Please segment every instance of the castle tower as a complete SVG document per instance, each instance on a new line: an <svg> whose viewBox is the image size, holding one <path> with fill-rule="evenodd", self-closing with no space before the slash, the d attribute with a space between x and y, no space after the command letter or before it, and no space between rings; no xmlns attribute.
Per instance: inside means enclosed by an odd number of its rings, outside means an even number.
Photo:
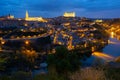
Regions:
<svg viewBox="0 0 120 80"><path fill-rule="evenodd" d="M26 11L26 18L25 16L26 19L30 17L29 16L28 11Z"/></svg>

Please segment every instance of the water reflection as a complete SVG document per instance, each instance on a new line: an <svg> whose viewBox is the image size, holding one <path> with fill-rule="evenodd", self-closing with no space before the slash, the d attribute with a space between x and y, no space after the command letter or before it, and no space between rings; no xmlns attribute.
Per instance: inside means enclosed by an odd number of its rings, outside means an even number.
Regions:
<svg viewBox="0 0 120 80"><path fill-rule="evenodd" d="M108 43L111 44L118 44L116 42L109 40L108 39Z"/></svg>
<svg viewBox="0 0 120 80"><path fill-rule="evenodd" d="M99 52L94 52L92 55L99 58L106 60L113 60L114 58L114 57L105 53Z"/></svg>
<svg viewBox="0 0 120 80"><path fill-rule="evenodd" d="M103 52L113 56L116 57L120 56L120 41L115 38L110 38L109 40L112 42L116 43L114 44L108 44L103 50Z"/></svg>
<svg viewBox="0 0 120 80"><path fill-rule="evenodd" d="M113 37L115 38L109 38L108 42L109 40L109 44L104 47L102 51L103 52L96 52L92 53L92 56L82 63L85 65L88 64L92 65L92 61L93 63L97 57L98 58L102 59L106 62L107 61L114 61L116 57L117 58L119 55L120 57L120 36L115 34L112 32L110 33L113 34L109 37ZM118 39L119 37L119 41ZM113 36L113 35L114 35L115 36Z"/></svg>

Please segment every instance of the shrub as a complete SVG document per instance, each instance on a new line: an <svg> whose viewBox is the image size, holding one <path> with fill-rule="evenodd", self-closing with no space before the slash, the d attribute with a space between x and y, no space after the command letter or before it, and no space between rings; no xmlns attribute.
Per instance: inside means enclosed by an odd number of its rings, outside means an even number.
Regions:
<svg viewBox="0 0 120 80"><path fill-rule="evenodd" d="M70 76L70 80L106 80L105 74L103 70L101 69L96 69L91 67L89 68L82 69L76 72Z"/></svg>

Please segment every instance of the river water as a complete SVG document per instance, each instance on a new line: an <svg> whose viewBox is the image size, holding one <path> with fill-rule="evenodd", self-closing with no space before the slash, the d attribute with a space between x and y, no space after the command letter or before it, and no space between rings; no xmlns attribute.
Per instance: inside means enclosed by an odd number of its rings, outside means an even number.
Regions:
<svg viewBox="0 0 120 80"><path fill-rule="evenodd" d="M114 57L115 58L119 56L120 56L120 40L118 40L115 38L110 38L110 42L111 41L113 42L109 44L103 49L103 52Z"/></svg>
<svg viewBox="0 0 120 80"><path fill-rule="evenodd" d="M114 61L115 59L116 58L120 56L120 40L118 40L115 38L109 38L110 43L103 48L102 52L94 52L92 56L89 58L86 59L88 60L82 61L82 64L85 66L91 66L95 61L96 60L99 58L100 59L104 61L105 62Z"/></svg>
<svg viewBox="0 0 120 80"><path fill-rule="evenodd" d="M82 66L84 67L88 67L92 65L95 61L95 60L99 58L100 59L104 62L114 61L115 59L116 58L120 56L120 40L118 40L115 38L109 38L110 42L110 43L103 48L102 52L94 52L93 55L85 60L81 61L82 62ZM39 70L35 70L33 71L33 75L44 72L47 73L47 69L41 69Z"/></svg>

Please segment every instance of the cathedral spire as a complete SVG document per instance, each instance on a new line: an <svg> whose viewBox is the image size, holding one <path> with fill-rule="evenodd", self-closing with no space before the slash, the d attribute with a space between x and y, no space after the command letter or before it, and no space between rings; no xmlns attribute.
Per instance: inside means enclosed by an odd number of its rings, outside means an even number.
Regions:
<svg viewBox="0 0 120 80"><path fill-rule="evenodd" d="M26 13L26 18L29 18L29 15L27 10Z"/></svg>

